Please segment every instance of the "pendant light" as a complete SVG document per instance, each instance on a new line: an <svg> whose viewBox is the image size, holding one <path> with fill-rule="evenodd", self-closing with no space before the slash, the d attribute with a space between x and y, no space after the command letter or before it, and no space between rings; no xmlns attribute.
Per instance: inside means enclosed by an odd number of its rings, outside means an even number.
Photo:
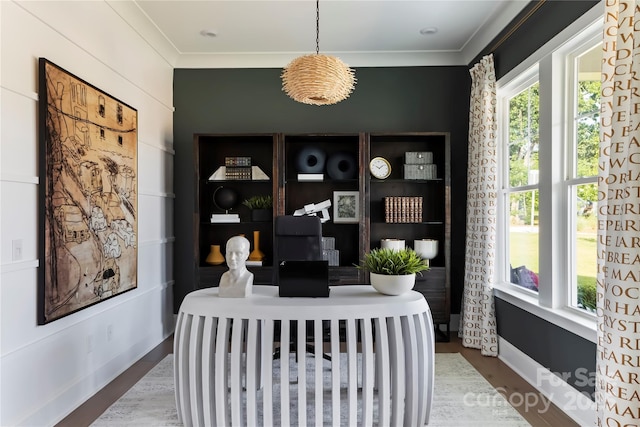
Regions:
<svg viewBox="0 0 640 427"><path fill-rule="evenodd" d="M335 104L347 98L353 90L356 80L353 70L337 57L319 54L319 0L316 0L316 53L302 56L293 60L285 67L281 76L282 80L282 90L290 97L298 102L314 105L328 105Z"/></svg>

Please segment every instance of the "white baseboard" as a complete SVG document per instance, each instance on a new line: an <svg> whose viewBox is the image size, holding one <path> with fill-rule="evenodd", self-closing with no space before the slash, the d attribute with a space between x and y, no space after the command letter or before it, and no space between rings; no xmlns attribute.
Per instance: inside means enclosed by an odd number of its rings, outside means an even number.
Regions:
<svg viewBox="0 0 640 427"><path fill-rule="evenodd" d="M577 423L582 426L595 425L596 417L595 402L580 392L556 375L544 367L501 337L499 337L499 359L501 360ZM587 378L588 372L561 373L583 381L596 381L593 377Z"/></svg>

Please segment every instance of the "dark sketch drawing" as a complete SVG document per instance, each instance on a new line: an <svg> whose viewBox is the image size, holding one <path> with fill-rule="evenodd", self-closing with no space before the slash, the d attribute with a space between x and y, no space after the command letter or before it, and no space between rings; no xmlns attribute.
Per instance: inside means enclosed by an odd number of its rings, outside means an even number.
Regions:
<svg viewBox="0 0 640 427"><path fill-rule="evenodd" d="M43 324L137 287L137 111L41 57L40 70L41 199L40 220L42 237L39 300L39 323Z"/></svg>
<svg viewBox="0 0 640 427"><path fill-rule="evenodd" d="M358 223L359 211L358 191L334 191L334 222L339 223Z"/></svg>
<svg viewBox="0 0 640 427"><path fill-rule="evenodd" d="M355 197L347 195L345 196L338 196L338 216L341 218L354 218L356 210L355 201Z"/></svg>

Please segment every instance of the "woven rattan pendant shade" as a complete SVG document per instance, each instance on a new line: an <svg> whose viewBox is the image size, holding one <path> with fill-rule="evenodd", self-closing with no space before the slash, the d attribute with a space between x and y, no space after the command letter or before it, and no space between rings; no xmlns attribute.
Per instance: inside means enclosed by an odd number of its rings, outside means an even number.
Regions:
<svg viewBox="0 0 640 427"><path fill-rule="evenodd" d="M347 98L353 90L356 80L353 70L337 57L319 54L319 0L316 0L316 54L304 55L293 60L285 67L281 76L282 80L282 89L290 97L298 102L314 105L328 105L337 103Z"/></svg>
<svg viewBox="0 0 640 427"><path fill-rule="evenodd" d="M353 72L346 64L336 57L319 54L311 54L294 59L284 70L282 74L283 90L294 100L302 103L314 105L328 105L337 103L347 98L353 90L355 82L355 77Z"/></svg>

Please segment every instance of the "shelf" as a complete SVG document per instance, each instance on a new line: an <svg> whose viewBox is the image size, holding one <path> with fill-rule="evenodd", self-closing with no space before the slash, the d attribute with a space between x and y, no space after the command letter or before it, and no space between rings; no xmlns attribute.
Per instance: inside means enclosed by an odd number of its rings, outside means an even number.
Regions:
<svg viewBox="0 0 640 427"><path fill-rule="evenodd" d="M204 179L206 180L202 180L208 184L212 184L233 183L241 183L245 184L250 183L272 183L272 179L266 180L212 180Z"/></svg>
<svg viewBox="0 0 640 427"><path fill-rule="evenodd" d="M423 221L421 222L374 222L374 224L379 225L405 225L409 226L414 225L444 225L444 221Z"/></svg>
<svg viewBox="0 0 640 427"><path fill-rule="evenodd" d="M257 224L261 224L268 225L273 221L251 221L229 222L213 222L201 221L200 224L203 225L242 225Z"/></svg>
<svg viewBox="0 0 640 427"><path fill-rule="evenodd" d="M380 179L370 178L371 183L379 184L388 183L404 183L402 184L410 183L414 183L419 184L439 182L444 182L444 178L424 179L386 179L382 180Z"/></svg>
<svg viewBox="0 0 640 427"><path fill-rule="evenodd" d="M326 183L335 184L339 183L356 184L360 183L358 179L338 179L326 178L322 180L300 180L296 178L290 178L285 180L285 184L289 183L298 184L319 184Z"/></svg>

